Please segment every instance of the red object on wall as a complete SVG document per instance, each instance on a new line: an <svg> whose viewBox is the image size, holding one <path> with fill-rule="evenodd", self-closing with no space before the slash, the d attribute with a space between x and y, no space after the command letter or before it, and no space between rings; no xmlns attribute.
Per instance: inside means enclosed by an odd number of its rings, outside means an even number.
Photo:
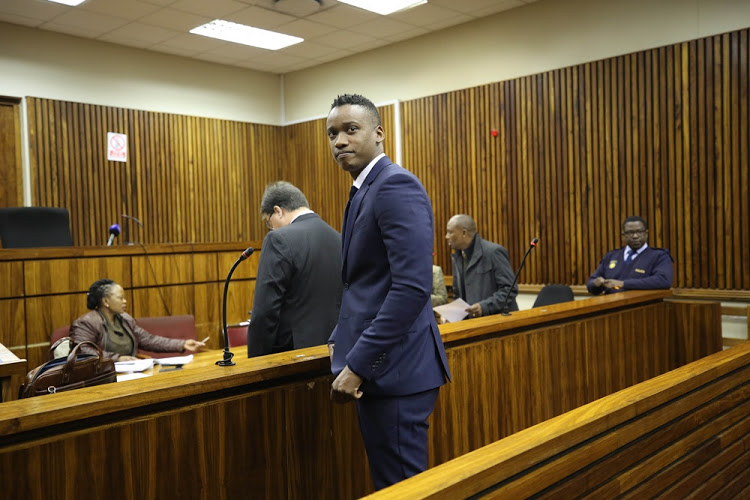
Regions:
<svg viewBox="0 0 750 500"><path fill-rule="evenodd" d="M497 137L498 135L498 131L495 129L491 129L491 133L492 137Z"/></svg>

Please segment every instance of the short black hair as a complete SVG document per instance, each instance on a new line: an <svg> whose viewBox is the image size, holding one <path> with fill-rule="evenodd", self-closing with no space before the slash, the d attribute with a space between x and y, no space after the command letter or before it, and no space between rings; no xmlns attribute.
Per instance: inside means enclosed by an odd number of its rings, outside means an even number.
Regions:
<svg viewBox="0 0 750 500"><path fill-rule="evenodd" d="M309 207L308 201L302 191L290 183L285 181L277 181L267 185L263 194L260 208L262 214L269 215L273 213L273 207L278 206L288 211Z"/></svg>
<svg viewBox="0 0 750 500"><path fill-rule="evenodd" d="M101 304L103 298L109 295L115 283L112 279L104 278L96 281L91 285L87 294L87 309L92 310L97 309Z"/></svg>
<svg viewBox="0 0 750 500"><path fill-rule="evenodd" d="M375 126L381 126L382 124L380 115L378 109L370 100L363 96L356 94L344 94L338 96L333 102L330 109L346 105L356 105L365 107L375 122Z"/></svg>
<svg viewBox="0 0 750 500"><path fill-rule="evenodd" d="M648 225L645 219L641 218L643 217L633 215L628 217L624 220L622 226L624 232L625 224L632 222L639 222L643 224L645 230L648 230Z"/></svg>

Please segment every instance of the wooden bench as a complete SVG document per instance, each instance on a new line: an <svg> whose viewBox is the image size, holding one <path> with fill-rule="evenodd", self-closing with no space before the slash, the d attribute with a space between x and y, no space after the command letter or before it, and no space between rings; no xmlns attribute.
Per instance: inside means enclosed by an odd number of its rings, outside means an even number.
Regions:
<svg viewBox="0 0 750 500"><path fill-rule="evenodd" d="M750 498L750 341L717 353L563 414L443 464L368 497L394 499L525 498L532 497L561 499L582 497L599 498L709 498Z"/></svg>

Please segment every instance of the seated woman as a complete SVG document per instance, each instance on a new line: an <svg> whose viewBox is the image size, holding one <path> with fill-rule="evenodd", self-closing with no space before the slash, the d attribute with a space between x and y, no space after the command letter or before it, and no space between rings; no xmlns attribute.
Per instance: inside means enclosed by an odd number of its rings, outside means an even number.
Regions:
<svg viewBox="0 0 750 500"><path fill-rule="evenodd" d="M69 334L75 343L91 340L101 348L105 356L117 361L135 360L139 347L155 352L195 352L205 345L193 339L174 339L153 335L138 326L133 318L124 312L127 304L122 287L110 279L101 279L92 284L87 294L87 308L92 311L80 317L72 323ZM82 348L83 351L93 353L91 349Z"/></svg>

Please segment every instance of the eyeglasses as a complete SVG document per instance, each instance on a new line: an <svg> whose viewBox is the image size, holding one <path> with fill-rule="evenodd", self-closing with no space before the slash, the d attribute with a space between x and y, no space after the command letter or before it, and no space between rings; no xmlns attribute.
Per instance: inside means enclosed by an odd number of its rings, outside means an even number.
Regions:
<svg viewBox="0 0 750 500"><path fill-rule="evenodd" d="M270 222L271 218L278 212L273 211L275 212L273 212L265 217L265 223L268 230L274 230Z"/></svg>
<svg viewBox="0 0 750 500"><path fill-rule="evenodd" d="M632 230L630 231L625 231L624 230L623 235L628 237L647 233L648 230Z"/></svg>

